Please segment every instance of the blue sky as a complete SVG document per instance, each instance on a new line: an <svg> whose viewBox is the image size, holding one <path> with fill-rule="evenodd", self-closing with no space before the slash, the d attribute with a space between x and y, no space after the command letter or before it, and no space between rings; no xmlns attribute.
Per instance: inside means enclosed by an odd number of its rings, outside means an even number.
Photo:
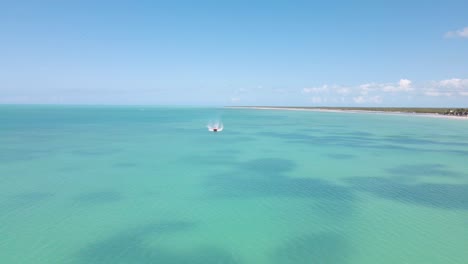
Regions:
<svg viewBox="0 0 468 264"><path fill-rule="evenodd" d="M0 103L93 104L221 105L370 106L468 106L468 1L205 1L0 1Z"/></svg>

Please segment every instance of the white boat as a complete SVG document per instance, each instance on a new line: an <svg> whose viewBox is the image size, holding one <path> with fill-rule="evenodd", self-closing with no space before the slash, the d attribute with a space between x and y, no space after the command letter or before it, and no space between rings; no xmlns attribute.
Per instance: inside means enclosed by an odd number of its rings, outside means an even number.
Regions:
<svg viewBox="0 0 468 264"><path fill-rule="evenodd" d="M220 122L219 122L212 124L208 124L208 126L207 126L209 131L212 132L221 132L224 128L223 124Z"/></svg>

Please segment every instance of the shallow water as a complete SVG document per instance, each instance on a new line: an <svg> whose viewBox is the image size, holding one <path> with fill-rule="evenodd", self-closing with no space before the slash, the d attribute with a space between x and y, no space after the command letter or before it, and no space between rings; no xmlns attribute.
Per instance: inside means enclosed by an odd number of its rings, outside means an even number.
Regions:
<svg viewBox="0 0 468 264"><path fill-rule="evenodd" d="M360 263L467 263L468 259L468 135L468 122L425 117L289 111L192 108L124 107L5 106L0 106L0 263L46 264L63 263L77 264L104 263L282 263ZM206 126L209 120L222 120L226 129L220 133L208 133Z"/></svg>

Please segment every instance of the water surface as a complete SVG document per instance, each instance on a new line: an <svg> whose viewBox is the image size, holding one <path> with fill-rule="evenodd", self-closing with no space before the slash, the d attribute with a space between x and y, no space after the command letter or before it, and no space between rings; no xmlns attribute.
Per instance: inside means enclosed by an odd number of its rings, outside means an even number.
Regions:
<svg viewBox="0 0 468 264"><path fill-rule="evenodd" d="M0 263L46 264L65 263L75 264L110 263L257 263L332 263L336 264L413 263L467 263L468 259L468 146L468 121L388 115L233 109L132 107L0 106ZM222 133L208 133L206 123L220 118L226 127Z"/></svg>

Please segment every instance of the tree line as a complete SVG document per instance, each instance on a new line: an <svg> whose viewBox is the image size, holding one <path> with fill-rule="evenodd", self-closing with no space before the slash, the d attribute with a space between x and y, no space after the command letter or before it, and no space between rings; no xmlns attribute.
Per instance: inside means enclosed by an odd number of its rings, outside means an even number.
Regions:
<svg viewBox="0 0 468 264"><path fill-rule="evenodd" d="M468 109L463 108L460 108L456 109L448 109L445 113L444 111L444 115L448 115L461 116L468 116Z"/></svg>

